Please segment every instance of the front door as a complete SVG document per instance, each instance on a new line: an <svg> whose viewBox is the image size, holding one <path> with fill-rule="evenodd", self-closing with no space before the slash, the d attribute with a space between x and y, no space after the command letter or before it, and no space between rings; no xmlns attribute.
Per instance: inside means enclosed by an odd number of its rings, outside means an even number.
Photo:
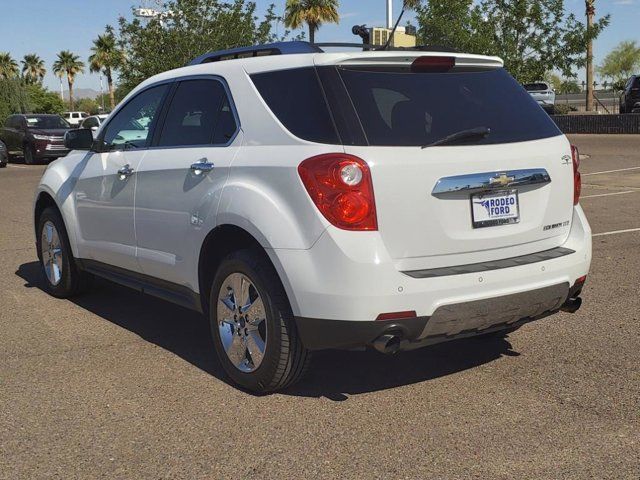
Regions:
<svg viewBox="0 0 640 480"><path fill-rule="evenodd" d="M143 91L133 98L116 113L106 127L104 133L98 141L98 153L88 154L74 190L79 228L78 250L81 258L94 260L114 266L134 271L139 271L136 258L136 245L134 221L134 200L137 172L142 160L147 152L148 143L152 136L156 118L168 89L168 85L160 85Z"/></svg>
<svg viewBox="0 0 640 480"><path fill-rule="evenodd" d="M202 77L179 82L171 99L162 128L156 133L154 145L148 152L139 168L135 210L138 260L144 274L185 286L197 291L193 277L198 268L198 248L209 227L214 224L221 192L228 176L229 167L242 141L236 114L224 83L215 77Z"/></svg>

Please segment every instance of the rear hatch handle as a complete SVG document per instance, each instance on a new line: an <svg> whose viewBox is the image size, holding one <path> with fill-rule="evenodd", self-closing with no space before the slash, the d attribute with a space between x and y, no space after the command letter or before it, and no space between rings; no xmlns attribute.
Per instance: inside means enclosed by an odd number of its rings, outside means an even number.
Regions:
<svg viewBox="0 0 640 480"><path fill-rule="evenodd" d="M432 192L432 196L439 197L462 192L469 194L479 193L490 190L529 185L544 185L551 182L551 178L546 169L540 168L534 169L524 169L499 172L488 172L465 175L445 177L438 180Z"/></svg>

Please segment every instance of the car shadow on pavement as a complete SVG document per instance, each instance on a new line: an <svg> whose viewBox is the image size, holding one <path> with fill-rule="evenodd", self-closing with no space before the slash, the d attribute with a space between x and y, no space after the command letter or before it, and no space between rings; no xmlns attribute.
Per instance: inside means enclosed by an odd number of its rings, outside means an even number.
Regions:
<svg viewBox="0 0 640 480"><path fill-rule="evenodd" d="M319 398L323 397L336 401L347 400L349 395L371 392L422 382L463 371L495 360L503 356L517 356L506 339L466 339L436 345L387 357L374 351L330 351L316 352L308 376L299 383L280 393L287 395ZM95 286L91 291L69 301L103 318L180 357L200 369L225 382L229 382L214 353L208 323L203 316L195 312L154 297L140 293L105 280L97 279ZM24 287L44 289L45 281L38 262L31 262L19 266L16 275L27 281Z"/></svg>

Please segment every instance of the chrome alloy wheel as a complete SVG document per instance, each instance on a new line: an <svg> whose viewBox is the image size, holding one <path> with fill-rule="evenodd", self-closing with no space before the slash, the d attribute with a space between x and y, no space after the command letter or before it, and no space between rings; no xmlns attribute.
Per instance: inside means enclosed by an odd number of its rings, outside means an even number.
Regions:
<svg viewBox="0 0 640 480"><path fill-rule="evenodd" d="M62 277L63 259L63 255L61 243L59 235L55 226L51 221L47 221L44 225L41 234L41 251L43 267L48 280L52 286L56 286L60 281Z"/></svg>
<svg viewBox="0 0 640 480"><path fill-rule="evenodd" d="M218 294L217 319L220 338L227 356L233 365L244 373L250 373L256 370L262 362L265 353L267 338L267 324L264 304L256 288L248 277L240 273L233 273L224 280Z"/></svg>

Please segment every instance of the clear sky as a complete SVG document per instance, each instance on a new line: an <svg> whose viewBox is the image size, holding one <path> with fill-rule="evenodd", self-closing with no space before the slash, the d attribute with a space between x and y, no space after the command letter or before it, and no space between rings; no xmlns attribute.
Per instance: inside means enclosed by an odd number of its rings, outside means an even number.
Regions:
<svg viewBox="0 0 640 480"><path fill-rule="evenodd" d="M92 39L102 32L106 24L116 25L118 16L131 17L131 7L141 5L145 0L0 0L0 51L9 51L18 62L26 53L37 53L45 60L47 71L44 85L54 90L59 90L59 81L51 72L51 66L58 52L64 49L72 50L85 61L90 53ZM595 55L597 64L621 40L637 40L640 44L640 0L600 0L596 2L598 16L609 12L612 17L611 25L596 42ZM365 23L370 26L384 25L386 0L340 0L341 25L324 25L316 37L318 41L358 41L351 33L351 25ZM100 89L99 76L87 72L76 79L76 88ZM564 0L568 10L582 18L584 14L584 0ZM257 0L259 10L263 11L272 2L268 0ZM283 12L285 0L274 0L279 12ZM399 13L401 0L395 0L395 13ZM154 0L146 0L148 4L153 4Z"/></svg>

